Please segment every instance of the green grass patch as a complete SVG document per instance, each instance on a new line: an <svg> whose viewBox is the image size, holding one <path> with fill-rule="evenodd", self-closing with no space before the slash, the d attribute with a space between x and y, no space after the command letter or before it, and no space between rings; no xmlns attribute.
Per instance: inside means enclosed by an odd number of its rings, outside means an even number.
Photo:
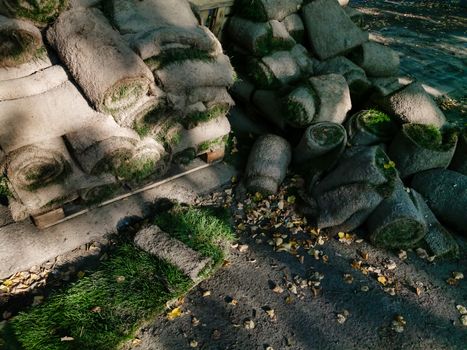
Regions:
<svg viewBox="0 0 467 350"><path fill-rule="evenodd" d="M247 66L247 70L248 70L247 74L251 81L259 88L266 89L270 89L279 88L281 85L280 81L275 77L273 73L268 66L258 59L251 59Z"/></svg>
<svg viewBox="0 0 467 350"><path fill-rule="evenodd" d="M37 168L33 171L27 174L25 178L30 183L24 187L29 191L33 192L41 188L43 188L52 184L59 184L64 182L68 177L72 171L71 165L66 160L62 159L63 167L59 173L57 173L57 164L45 164L44 166Z"/></svg>
<svg viewBox="0 0 467 350"><path fill-rule="evenodd" d="M219 117L226 115L230 108L231 107L227 105L221 104L208 109L207 111L193 113L181 120L182 125L187 129L190 129L195 127L201 123L210 121Z"/></svg>
<svg viewBox="0 0 467 350"><path fill-rule="evenodd" d="M11 321L11 328L22 347L29 350L88 349L102 350L107 349L114 349L123 341L129 339L142 321L164 310L166 302L188 291L192 283L176 268L159 260L128 243L116 248L109 260L102 264L99 270L56 292L43 304L21 313ZM61 341L62 337L73 337L73 341ZM160 280L163 275L166 279L164 284Z"/></svg>
<svg viewBox="0 0 467 350"><path fill-rule="evenodd" d="M213 261L213 265L207 268L203 273L204 277L222 264L225 258L225 253L222 247L223 243L235 240L235 238L229 218L228 210L221 208L211 208L206 207L202 208L176 206L168 212L159 214L155 220L155 224L165 231L197 251L203 256L210 257Z"/></svg>
<svg viewBox="0 0 467 350"><path fill-rule="evenodd" d="M9 344L17 342L26 350L69 350L74 349L113 350L125 341L131 339L135 331L143 322L160 313L165 309L167 302L181 296L195 285L176 268L138 249L125 241L109 252L109 259L103 262L97 271L87 273L83 278L54 292L44 303L19 314L10 321L6 330L0 330L0 339ZM204 278L224 261L225 255L222 245L234 239L233 231L230 225L228 213L225 209L184 207L177 205L170 210L159 214L155 221L160 227L203 255L211 258L214 263L203 272ZM72 337L72 341L60 341L64 337Z"/></svg>
<svg viewBox="0 0 467 350"><path fill-rule="evenodd" d="M212 61L212 57L205 51L197 49L192 48L188 49L175 48L173 49L166 50L157 56L146 59L145 62L151 70L158 70L170 64L187 60L193 60Z"/></svg>
<svg viewBox="0 0 467 350"><path fill-rule="evenodd" d="M39 0L41 1L33 0L6 0L8 6L12 11L15 17L20 17L29 19L36 23L43 24L48 23L52 21L58 16L60 12L66 8L68 4L68 0Z"/></svg>
<svg viewBox="0 0 467 350"><path fill-rule="evenodd" d="M225 135L215 139L203 142L202 143L198 145L197 150L198 153L207 152L205 151L217 149L225 145L229 137L229 135Z"/></svg>
<svg viewBox="0 0 467 350"><path fill-rule="evenodd" d="M394 134L397 130L396 126L390 117L386 114L380 111L373 109L369 109L371 110L362 111L358 117L356 118L360 118L362 125L366 130L375 135L382 136L382 137Z"/></svg>
<svg viewBox="0 0 467 350"><path fill-rule="evenodd" d="M413 124L406 124L403 128L407 136L411 138L415 143L424 148L436 151L446 151L452 148L457 141L458 136L458 132L454 129L450 129L443 132L439 129L433 125Z"/></svg>
<svg viewBox="0 0 467 350"><path fill-rule="evenodd" d="M0 176L0 196L11 197L12 195L12 194L9 188L7 178L4 176Z"/></svg>

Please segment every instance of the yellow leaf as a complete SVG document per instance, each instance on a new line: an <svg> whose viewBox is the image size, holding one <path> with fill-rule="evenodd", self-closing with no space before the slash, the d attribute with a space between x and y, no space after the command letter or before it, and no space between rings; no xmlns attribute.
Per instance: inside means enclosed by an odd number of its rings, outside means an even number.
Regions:
<svg viewBox="0 0 467 350"><path fill-rule="evenodd" d="M290 195L287 199L287 202L290 204L294 204L296 200L296 197L292 195L291 197Z"/></svg>
<svg viewBox="0 0 467 350"><path fill-rule="evenodd" d="M343 239L345 237L345 233L343 232L339 232L338 235L339 239Z"/></svg>
<svg viewBox="0 0 467 350"><path fill-rule="evenodd" d="M182 308L176 307L178 308L175 308L169 312L167 314L167 319L170 320L174 320L176 318L180 317L183 313L181 309Z"/></svg>
<svg viewBox="0 0 467 350"><path fill-rule="evenodd" d="M395 168L395 163L393 161L389 161L389 162L384 164L384 169L388 169Z"/></svg>
<svg viewBox="0 0 467 350"><path fill-rule="evenodd" d="M387 278L384 276L379 276L377 279L379 283L383 285L384 287L387 283Z"/></svg>
<svg viewBox="0 0 467 350"><path fill-rule="evenodd" d="M8 279L4 281L3 284L4 285L7 287L11 286L13 283L13 281L9 279Z"/></svg>
<svg viewBox="0 0 467 350"><path fill-rule="evenodd" d="M80 279L84 277L85 276L85 272L84 271L80 271L77 273L77 277Z"/></svg>

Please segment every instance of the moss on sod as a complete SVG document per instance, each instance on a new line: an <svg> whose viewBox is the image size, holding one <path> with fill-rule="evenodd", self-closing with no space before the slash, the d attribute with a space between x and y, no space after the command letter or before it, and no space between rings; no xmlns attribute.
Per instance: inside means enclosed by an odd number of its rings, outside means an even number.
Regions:
<svg viewBox="0 0 467 350"><path fill-rule="evenodd" d="M145 62L152 71L161 69L166 66L173 63L188 60L192 60L213 61L213 58L205 51L193 48L187 49L174 48L172 49L166 50L157 56L146 59Z"/></svg>
<svg viewBox="0 0 467 350"><path fill-rule="evenodd" d="M396 126L388 115L380 111L373 109L363 111L359 117L361 121L364 128L371 133L380 136L385 136L395 133Z"/></svg>
<svg viewBox="0 0 467 350"><path fill-rule="evenodd" d="M68 4L68 0L4 0L11 13L16 17L20 17L29 19L34 22L42 25L50 22L54 20L62 10L64 10Z"/></svg>
<svg viewBox="0 0 467 350"><path fill-rule="evenodd" d="M12 195L10 190L8 186L7 178L4 176L0 176L0 196L9 197Z"/></svg>
<svg viewBox="0 0 467 350"><path fill-rule="evenodd" d="M450 149L456 141L458 133L454 130L447 130L446 132L442 132L436 127L432 125L415 124L411 124L404 127L404 128L408 136L416 143L420 146L424 148L436 151L445 151Z"/></svg>
<svg viewBox="0 0 467 350"><path fill-rule="evenodd" d="M13 337L24 349L35 350L87 349L100 350L114 349L125 340L131 339L134 332L142 322L162 312L167 302L185 293L195 285L176 268L136 248L130 243L123 243L110 253L107 261L103 262L98 270L87 275L76 282L55 292L42 304L19 314L10 321L8 326L9 334L0 334L0 338L7 339ZM205 270L203 274L205 277L224 261L224 252L218 244L235 238L226 216L226 212L211 208L176 207L157 216L156 223L180 240L203 255L211 257L214 263ZM73 337L73 341L61 341L61 337Z"/></svg>
<svg viewBox="0 0 467 350"><path fill-rule="evenodd" d="M195 127L201 123L209 121L218 118L218 117L226 115L230 108L230 106L226 105L217 105L205 111L193 113L189 115L181 121L182 124L185 128L190 129Z"/></svg>

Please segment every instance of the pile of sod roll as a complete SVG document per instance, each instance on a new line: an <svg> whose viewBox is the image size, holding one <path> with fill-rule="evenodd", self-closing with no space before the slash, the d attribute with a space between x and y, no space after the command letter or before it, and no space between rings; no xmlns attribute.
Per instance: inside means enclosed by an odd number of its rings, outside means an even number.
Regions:
<svg viewBox="0 0 467 350"><path fill-rule="evenodd" d="M466 233L467 184L466 131L450 123L421 84L399 76L399 56L391 48L369 40L368 34L359 27L362 18L355 10L336 0L294 1L238 0L232 17L226 28L231 41L226 45L232 54L232 60L240 78L231 89L239 111L248 117L269 126L269 134L257 138L249 157L243 182L248 191L268 195L276 193L290 166L305 178L306 186L302 196L311 218L319 228L332 234L361 230L375 245L390 249L425 248L434 256L455 256L459 249L453 233Z"/></svg>
<svg viewBox="0 0 467 350"><path fill-rule="evenodd" d="M219 41L206 27L200 25L187 0L0 0L0 178L3 188L2 197L8 196L8 205L14 220L18 221L56 209L74 200L84 205L95 205L109 198L156 180L165 174L173 162L190 161L201 154L223 148L231 130L226 115L234 102L228 91L235 78L234 70Z"/></svg>

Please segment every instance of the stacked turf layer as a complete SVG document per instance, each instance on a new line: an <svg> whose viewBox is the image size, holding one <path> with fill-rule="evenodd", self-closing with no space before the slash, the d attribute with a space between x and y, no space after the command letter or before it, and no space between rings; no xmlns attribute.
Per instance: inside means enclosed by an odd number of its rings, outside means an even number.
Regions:
<svg viewBox="0 0 467 350"><path fill-rule="evenodd" d="M60 12L64 10L68 4L68 0L0 0L0 14L10 17L15 18L28 20L39 26L45 26L56 18Z"/></svg>

